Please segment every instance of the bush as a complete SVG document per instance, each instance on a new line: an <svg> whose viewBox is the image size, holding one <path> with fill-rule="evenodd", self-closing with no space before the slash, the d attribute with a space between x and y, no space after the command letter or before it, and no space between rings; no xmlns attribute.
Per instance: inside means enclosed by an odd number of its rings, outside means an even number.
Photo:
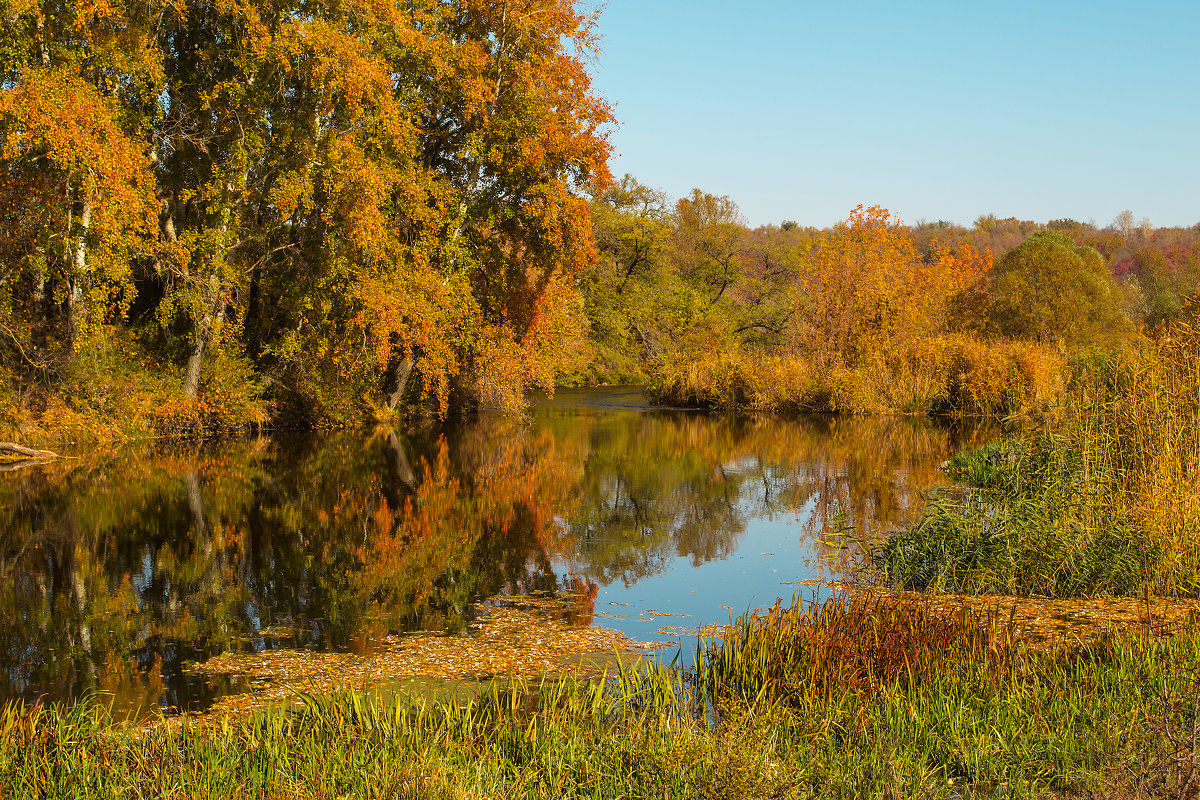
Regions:
<svg viewBox="0 0 1200 800"><path fill-rule="evenodd" d="M1065 364L1062 358L1049 348L1031 343L987 340L958 336L954 337L937 337L914 343L904 355L907 368L918 375L927 374L926 383L933 391L924 399L932 412L958 416L1034 416L1049 412L1060 403L1065 375Z"/></svg>

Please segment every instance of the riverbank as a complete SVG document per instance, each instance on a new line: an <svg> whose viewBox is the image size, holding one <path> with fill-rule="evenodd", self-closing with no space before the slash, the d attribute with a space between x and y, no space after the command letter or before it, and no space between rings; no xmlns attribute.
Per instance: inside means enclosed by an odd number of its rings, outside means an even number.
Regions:
<svg viewBox="0 0 1200 800"><path fill-rule="evenodd" d="M276 410L264 396L264 383L241 363L219 359L205 375L204 394L195 398L185 397L181 372L131 336L112 330L112 338L93 342L85 354L50 380L18 380L14 374L0 376L0 438L27 446L50 449L65 455L110 448L130 442L166 438L201 437L262 430L278 423Z"/></svg>
<svg viewBox="0 0 1200 800"><path fill-rule="evenodd" d="M644 394L653 406L707 408L736 414L761 413L784 415L902 413L954 418L1042 417L1059 409L1070 373L1063 355L1051 348L1030 344L950 336L913 340L895 352L877 353L868 364L822 368L805 360L715 351L696 361L663 360L645 379ZM0 440L72 454L141 440L210 438L272 430L327 430L435 419L429 408L391 410L362 393L332 391L304 399L275 385L237 359L216 360L206 372L201 394L194 398L184 396L180 371L134 339L113 333L114 340L95 344L88 354L53 382L0 380Z"/></svg>
<svg viewBox="0 0 1200 800"><path fill-rule="evenodd" d="M9 708L0 717L0 793L9 798L160 796L191 797L673 797L1134 797L1191 796L1196 755L1188 736L1196 715L1194 677L1188 666L1200 657L1200 637L1189 627L1167 637L1133 629L1112 631L1089 644L1075 647L1028 647L1009 635L1002 620L969 613L942 615L927 608L830 604L745 618L723 644L711 646L708 666L692 686L660 668L626 670L608 683L517 683L462 703L372 702L358 695L311 699L301 712L270 710L213 725L114 730L94 706Z"/></svg>
<svg viewBox="0 0 1200 800"><path fill-rule="evenodd" d="M795 356L759 356L746 352L713 352L682 360L663 360L650 375L646 393L657 402L677 406L712 408L733 412L869 414L898 412L949 417L1041 417L1058 410L1070 373L1066 358L1058 349L1032 343L1001 340L991 341L963 335L946 335L906 340L885 351L875 352L851 365L839 360L827 365Z"/></svg>

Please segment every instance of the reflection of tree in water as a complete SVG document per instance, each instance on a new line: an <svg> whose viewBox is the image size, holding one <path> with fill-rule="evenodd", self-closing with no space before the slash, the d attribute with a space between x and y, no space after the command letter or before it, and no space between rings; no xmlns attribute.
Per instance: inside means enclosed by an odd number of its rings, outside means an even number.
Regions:
<svg viewBox="0 0 1200 800"><path fill-rule="evenodd" d="M934 478L932 467L948 453L950 433L912 421L734 421L694 414L542 412L530 423L492 416L434 435L405 439L390 431L313 440L245 441L196 449L140 452L0 476L0 695L68 697L87 689L113 695L126 706L202 704L214 689L184 672L182 664L228 649L288 646L361 649L390 632L419 629L463 630L476 600L496 594L568 590L582 597L570 613L577 622L589 621L598 585L620 580L629 583L662 571L678 556L696 564L730 555L751 517L790 514L811 501L820 520L840 510L857 522L892 524ZM572 564L571 575L556 575L557 558ZM267 629L295 631L277 638L260 636Z"/></svg>
<svg viewBox="0 0 1200 800"><path fill-rule="evenodd" d="M860 532L897 525L920 504L923 491L938 481L936 466L951 452L960 434L922 420L899 417L877 418L729 419L709 416L625 413L591 419L585 467L567 519L579 546L572 558L578 572L606 584L619 579L629 585L646 576L664 571L676 557L686 557L693 566L730 555L750 518L794 515L811 502L805 532L813 534L835 519ZM549 427L569 430L581 415L560 415L547 421Z"/></svg>
<svg viewBox="0 0 1200 800"><path fill-rule="evenodd" d="M745 528L746 515L739 503L741 476L723 476L719 459L713 458L711 428L717 421L704 417L626 413L587 418L583 474L576 484L565 517L578 551L569 555L578 571L605 585L618 579L629 585L645 576L663 571L676 555L689 555L695 563L727 556L734 546L734 537ZM551 421L550 427L572 423L570 418Z"/></svg>
<svg viewBox="0 0 1200 800"><path fill-rule="evenodd" d="M465 446L452 458L446 441L429 443L412 460L397 437L382 434L363 445L362 437L344 436L321 443L239 443L197 452L137 453L112 462L8 476L0 485L4 530L0 540L0 695L68 697L86 689L115 695L123 705L203 703L210 688L185 676L182 662L245 646L365 647L371 637L417 628L463 629L474 599L505 590L554 589L556 581L545 545L558 539L543 530L555 526L551 506L566 484L541 466L537 441L508 438L496 442L495 452L474 454ZM267 640L256 633L283 626L296 634Z"/></svg>
<svg viewBox="0 0 1200 800"><path fill-rule="evenodd" d="M927 491L944 480L937 466L952 453L971 444L981 444L996 431L990 424L935 426L926 420L903 417L835 418L825 420L803 450L803 470L809 473L813 513L806 521L805 532L814 536L830 529L850 534L854 541L863 541L902 525L922 509Z"/></svg>

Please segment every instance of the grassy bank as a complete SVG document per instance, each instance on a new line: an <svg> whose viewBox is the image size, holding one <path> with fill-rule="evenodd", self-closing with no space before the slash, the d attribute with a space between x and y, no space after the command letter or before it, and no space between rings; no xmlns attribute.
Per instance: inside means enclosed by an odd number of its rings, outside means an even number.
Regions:
<svg viewBox="0 0 1200 800"><path fill-rule="evenodd" d="M1021 342L989 341L963 336L939 336L908 341L849 366L841 362L825 368L805 359L776 356L758 358L746 353L715 353L701 358L665 359L652 376L646 391L658 402L670 405L716 408L731 411L849 413L902 412L967 416L1001 416L1042 413L1055 407L1060 399L1066 375L1064 358L1054 349Z"/></svg>
<svg viewBox="0 0 1200 800"><path fill-rule="evenodd" d="M8 708L0 719L0 794L8 798L117 797L713 797L890 797L1189 796L1196 753L1186 735L1195 720L1195 678L1188 666L1200 658L1200 637L1190 631L1173 637L1109 634L1072 649L1029 650L1007 634L1004 622L964 612L945 616L926 607L876 606L838 601L744 619L722 645L715 646L693 687L658 669L628 672L607 685L562 683L497 689L466 703L447 704L311 698L303 712L272 711L207 727L165 726L142 732L113 730L91 705L68 710Z"/></svg>
<svg viewBox="0 0 1200 800"><path fill-rule="evenodd" d="M873 549L873 564L896 586L944 591L1073 596L1102 593L1133 594L1147 587L1152 593L1195 596L1200 590L1200 336L1184 325L1174 334L1129 353L1079 363L1061 415L1019 436L956 456L950 466L969 488L935 494L921 520Z"/></svg>

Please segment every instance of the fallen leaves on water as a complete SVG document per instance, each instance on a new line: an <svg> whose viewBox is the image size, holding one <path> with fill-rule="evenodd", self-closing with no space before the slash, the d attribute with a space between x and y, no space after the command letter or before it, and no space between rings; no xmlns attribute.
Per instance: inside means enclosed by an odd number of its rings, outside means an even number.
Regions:
<svg viewBox="0 0 1200 800"><path fill-rule="evenodd" d="M657 628L656 634L663 636L686 636L706 639L723 638L728 635L731 631L736 630L737 626L713 623L699 626L670 626Z"/></svg>
<svg viewBox="0 0 1200 800"><path fill-rule="evenodd" d="M249 712L278 702L295 701L299 693L327 694L346 689L365 689L386 682L410 678L451 679L484 679L496 676L519 679L533 679L550 674L576 673L586 675L589 668L582 665L581 657L593 654L630 654L657 648L662 644L636 642L621 633L598 627L573 627L548 615L554 608L553 600L525 597L499 597L477 607L478 621L465 636L424 633L388 637L376 652L365 654L283 649L251 653L226 653L191 668L200 674L236 676L248 682L251 692L218 698L209 715Z"/></svg>
<svg viewBox="0 0 1200 800"><path fill-rule="evenodd" d="M1183 598L1149 597L1107 597L1073 598L1020 597L996 595L961 595L892 590L838 582L798 581L787 585L826 586L834 591L884 598L897 598L926 605L935 610L954 613L963 608L992 617L1000 624L1008 626L1013 635L1032 643L1082 643L1109 630L1142 630L1162 635L1181 625L1194 625L1200 622L1200 600Z"/></svg>

